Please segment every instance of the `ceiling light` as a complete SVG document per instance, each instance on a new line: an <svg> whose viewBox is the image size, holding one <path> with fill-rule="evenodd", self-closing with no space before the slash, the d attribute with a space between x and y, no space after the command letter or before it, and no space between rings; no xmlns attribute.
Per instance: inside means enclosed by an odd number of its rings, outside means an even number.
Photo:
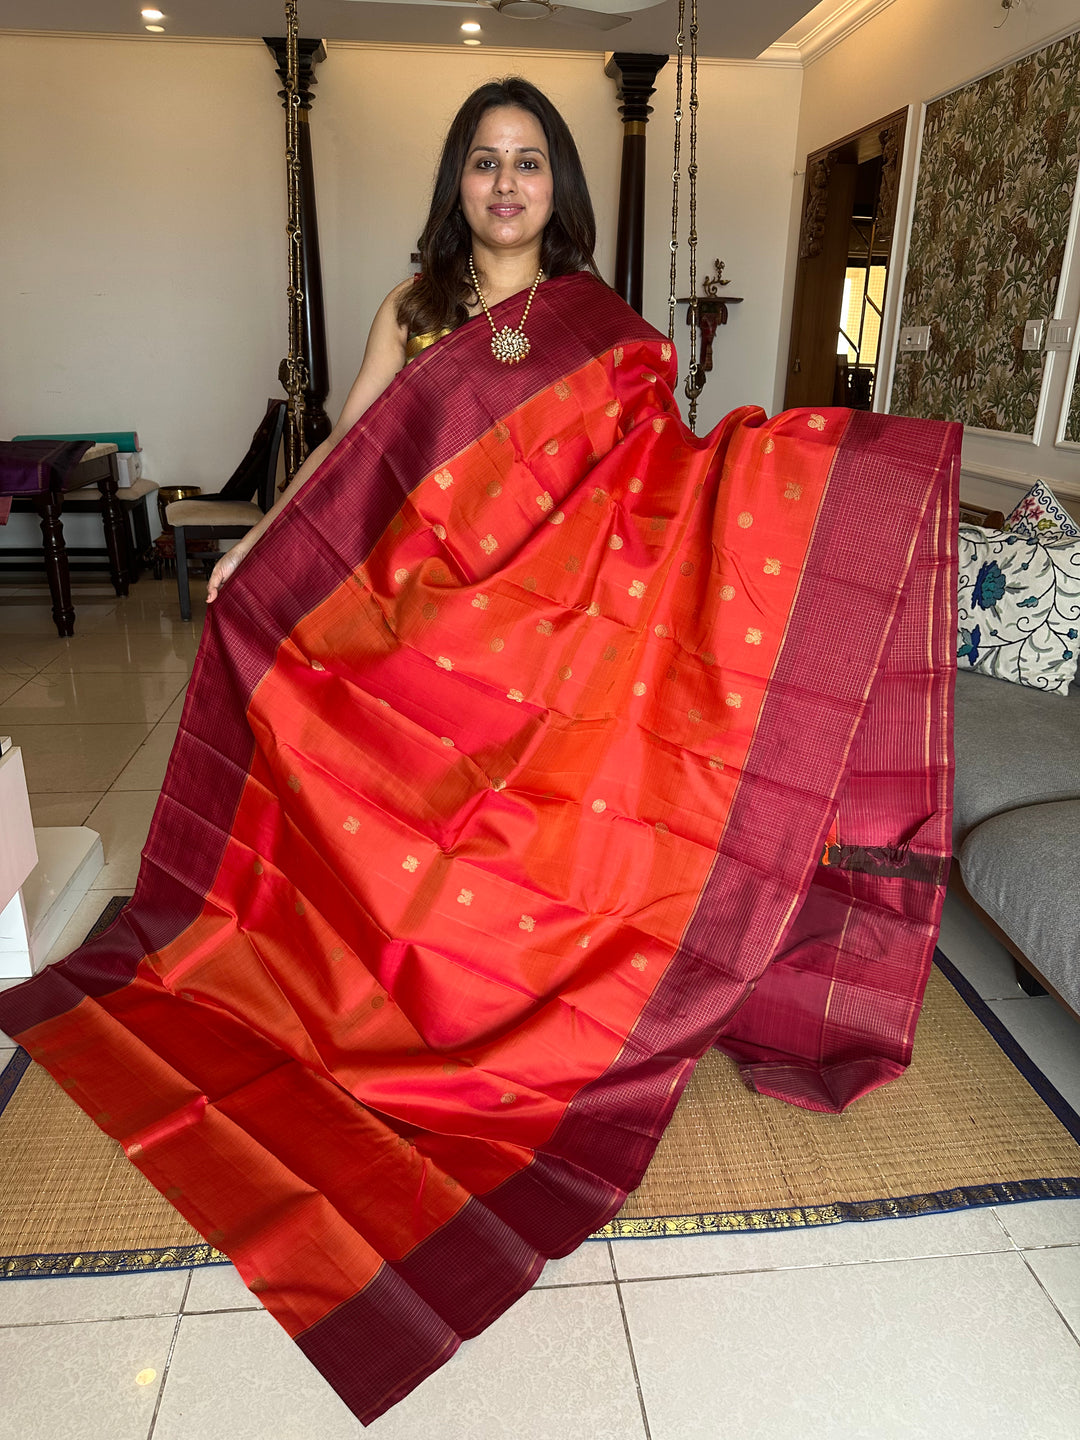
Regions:
<svg viewBox="0 0 1080 1440"><path fill-rule="evenodd" d="M142 18L147 21L159 21L164 18L164 14L159 9L148 8L141 11Z"/></svg>
<svg viewBox="0 0 1080 1440"><path fill-rule="evenodd" d="M480 46L482 42L476 38L465 38L462 43L467 46Z"/></svg>
<svg viewBox="0 0 1080 1440"><path fill-rule="evenodd" d="M165 26L154 24L148 24L144 27L148 32L155 33L165 33Z"/></svg>
<svg viewBox="0 0 1080 1440"><path fill-rule="evenodd" d="M480 33L482 26L477 22L464 22L460 27L463 32L473 34Z"/></svg>

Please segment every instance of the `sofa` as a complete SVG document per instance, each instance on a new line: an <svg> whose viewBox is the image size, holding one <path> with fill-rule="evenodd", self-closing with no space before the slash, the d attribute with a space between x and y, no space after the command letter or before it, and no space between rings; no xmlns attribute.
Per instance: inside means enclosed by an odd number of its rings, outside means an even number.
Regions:
<svg viewBox="0 0 1080 1440"><path fill-rule="evenodd" d="M961 668L957 675L955 721L954 861L952 885L1029 974L1080 1019L1080 676L1065 695L1048 693Z"/></svg>

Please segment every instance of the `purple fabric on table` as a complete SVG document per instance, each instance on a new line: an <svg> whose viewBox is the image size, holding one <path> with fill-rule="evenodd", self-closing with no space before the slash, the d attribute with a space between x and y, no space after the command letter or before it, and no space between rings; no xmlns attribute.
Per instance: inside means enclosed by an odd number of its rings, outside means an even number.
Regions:
<svg viewBox="0 0 1080 1440"><path fill-rule="evenodd" d="M90 441L62 442L41 439L40 441L0 442L0 494L5 496L40 493L49 490L62 490L67 476L92 446Z"/></svg>

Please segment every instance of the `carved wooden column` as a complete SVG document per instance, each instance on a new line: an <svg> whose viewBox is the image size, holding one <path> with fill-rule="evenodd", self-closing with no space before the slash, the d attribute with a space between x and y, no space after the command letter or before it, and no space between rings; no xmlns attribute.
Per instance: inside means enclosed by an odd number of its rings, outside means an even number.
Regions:
<svg viewBox="0 0 1080 1440"><path fill-rule="evenodd" d="M604 71L617 82L617 97L624 125L614 288L640 314L643 302L644 236L646 155L646 125L653 108L646 102L655 91L654 78L669 59L667 55L614 52Z"/></svg>
<svg viewBox="0 0 1080 1440"><path fill-rule="evenodd" d="M304 433L309 452L331 432L332 424L324 408L329 389L329 377L317 213L309 119L316 66L327 57L323 40L300 39L298 43L299 58L300 126L302 258L304 279L303 320L303 349L308 371L308 385L305 391ZM274 56L278 74L284 84L286 77L285 37L264 37L264 41ZM285 91L278 92L284 103Z"/></svg>

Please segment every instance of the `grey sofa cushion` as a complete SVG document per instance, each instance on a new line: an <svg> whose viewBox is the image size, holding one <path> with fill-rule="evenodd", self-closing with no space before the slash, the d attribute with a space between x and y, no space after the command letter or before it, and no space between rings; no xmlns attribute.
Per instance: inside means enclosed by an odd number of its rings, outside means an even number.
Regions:
<svg viewBox="0 0 1080 1440"><path fill-rule="evenodd" d="M969 892L1074 1009L1080 1010L1080 799L1026 806L994 817L973 829L959 851L960 869Z"/></svg>
<svg viewBox="0 0 1080 1440"><path fill-rule="evenodd" d="M1056 800L1080 798L1080 684L1074 684L1067 695L1048 694L969 671L957 672L954 738L956 757L956 775L954 797L954 851L977 823L1015 807Z"/></svg>

